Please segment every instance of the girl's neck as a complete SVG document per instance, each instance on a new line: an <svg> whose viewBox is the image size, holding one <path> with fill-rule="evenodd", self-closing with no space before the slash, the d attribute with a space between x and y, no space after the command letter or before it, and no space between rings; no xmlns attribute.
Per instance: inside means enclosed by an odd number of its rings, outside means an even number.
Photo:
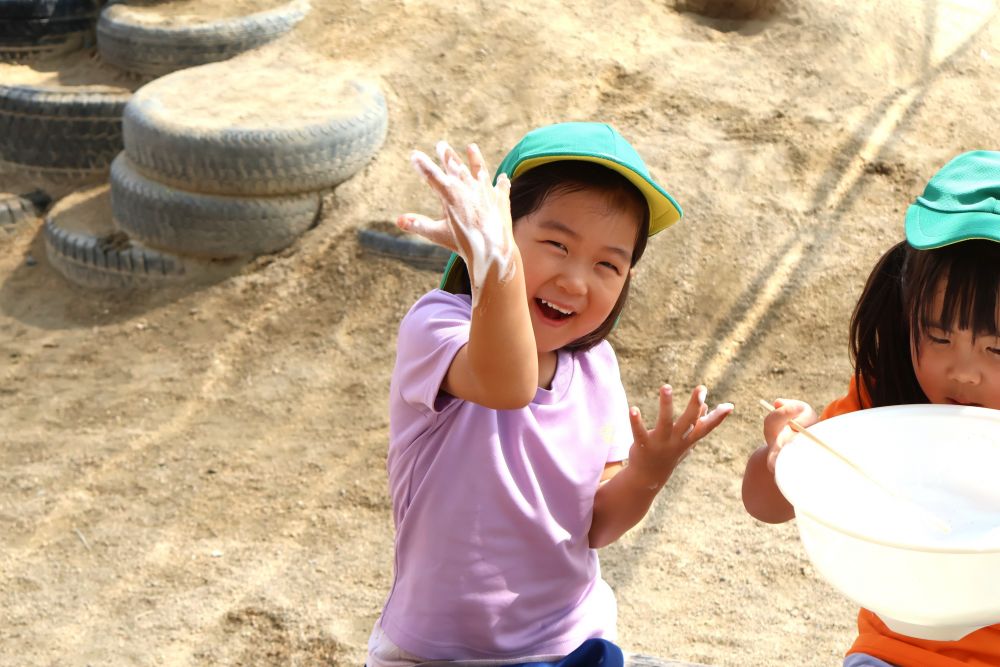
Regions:
<svg viewBox="0 0 1000 667"><path fill-rule="evenodd" d="M551 388L552 381L556 371L558 360L558 351L538 352L538 370L539 374L538 383L539 387L547 390Z"/></svg>

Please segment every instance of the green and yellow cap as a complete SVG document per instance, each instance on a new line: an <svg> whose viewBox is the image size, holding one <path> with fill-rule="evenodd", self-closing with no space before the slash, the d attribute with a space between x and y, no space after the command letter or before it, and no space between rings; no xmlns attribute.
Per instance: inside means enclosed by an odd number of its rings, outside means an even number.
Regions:
<svg viewBox="0 0 1000 667"><path fill-rule="evenodd" d="M609 124L592 122L565 122L537 128L524 136L505 157L497 169L493 178L494 185L501 173L506 174L511 181L532 168L552 162L577 160L597 163L619 173L637 187L646 199L650 213L649 237L679 221L683 214L682 209L668 192L653 180L646 165L631 144ZM454 292L462 277L453 275L453 269L458 265L464 270L464 266L457 254L453 254L446 266L440 285L441 289Z"/></svg>
<svg viewBox="0 0 1000 667"><path fill-rule="evenodd" d="M982 239L1000 242L1000 152L980 150L960 154L947 163L930 179L923 192L907 210L905 218L906 239L911 246L923 250L938 248L967 240Z"/></svg>

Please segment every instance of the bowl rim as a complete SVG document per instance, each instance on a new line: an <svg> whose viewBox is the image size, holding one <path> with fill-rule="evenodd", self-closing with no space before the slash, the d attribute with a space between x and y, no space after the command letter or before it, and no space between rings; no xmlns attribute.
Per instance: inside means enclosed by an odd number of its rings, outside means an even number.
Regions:
<svg viewBox="0 0 1000 667"><path fill-rule="evenodd" d="M997 542L981 548L969 547L953 547L939 546L896 540L877 538L855 531L835 526L830 522L823 519L810 512L796 512L796 519L801 515L835 532L852 537L865 542L912 551L935 553L984 555L1000 553L1000 537Z"/></svg>
<svg viewBox="0 0 1000 667"><path fill-rule="evenodd" d="M967 554L984 554L1000 553L1000 535L994 541L983 547L953 547L902 540L896 540L876 537L859 531L837 526L813 512L801 509L789 498L779 482L776 473L775 481L781 492L792 506L796 517L804 515L813 521L833 531L867 542L900 549L932 553ZM849 415L856 415L860 413L887 412L943 412L960 414L970 412L975 415L995 421L1000 425L1000 410L985 407L944 404L907 404L869 408L834 416L817 423L810 427ZM1000 524L995 528L1000 533Z"/></svg>

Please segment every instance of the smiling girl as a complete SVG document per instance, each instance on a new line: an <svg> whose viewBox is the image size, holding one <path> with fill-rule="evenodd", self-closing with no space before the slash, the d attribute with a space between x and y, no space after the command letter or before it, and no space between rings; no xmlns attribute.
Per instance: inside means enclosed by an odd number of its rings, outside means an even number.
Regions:
<svg viewBox="0 0 1000 667"><path fill-rule="evenodd" d="M455 251L440 287L420 298L401 322L390 392L390 438L388 468L396 533L394 583L369 641L368 667L404 666L431 660L515 660L563 657L591 638L615 639L615 597L601 577L596 549L613 542L643 518L659 490L694 443L719 425L733 409L728 403L708 412L705 386L696 387L683 413L674 420L672 388L660 387L657 424L647 431L637 408L629 409L614 353L606 339L623 310L634 267L649 237L681 219L679 206L651 177L637 153L614 128L598 123L565 123L540 128L526 135L506 157L492 183L474 144L467 150L467 165L446 143L438 144L438 164L416 151L412 161L445 205L443 220L404 214L398 226Z"/></svg>

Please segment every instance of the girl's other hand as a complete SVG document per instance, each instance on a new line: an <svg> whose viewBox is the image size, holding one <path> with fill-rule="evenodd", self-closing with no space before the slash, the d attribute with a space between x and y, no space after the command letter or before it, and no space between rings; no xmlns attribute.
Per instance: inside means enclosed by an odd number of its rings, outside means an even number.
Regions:
<svg viewBox="0 0 1000 667"><path fill-rule="evenodd" d="M470 144L467 149L468 165L464 164L452 147L442 140L436 147L441 167L421 151L413 151L410 161L438 194L444 209L444 219L436 220L417 214L404 214L397 219L397 226L406 231L415 233L462 256L469 269L474 285L480 285L491 264L498 263L498 277L501 281L508 277L514 265L511 259L514 250L509 195L510 182L504 174L493 187L478 146Z"/></svg>
<svg viewBox="0 0 1000 667"><path fill-rule="evenodd" d="M634 438L634 442L629 455L629 467L636 467L635 471L649 488L658 489L664 485L674 469L689 452L696 442L713 430L733 411L733 404L723 403L709 411L705 403L707 388L701 384L694 389L687 407L678 418L674 421L672 388L665 384L659 391L659 413L653 430L646 430L638 408L633 406L629 412Z"/></svg>
<svg viewBox="0 0 1000 667"><path fill-rule="evenodd" d="M776 399L773 404L775 409L765 417L763 429L765 441L767 445L767 466L770 472L774 474L776 458L779 452L796 434L789 425L790 421L794 420L803 427L811 426L818 421L818 413L807 403L793 399Z"/></svg>

